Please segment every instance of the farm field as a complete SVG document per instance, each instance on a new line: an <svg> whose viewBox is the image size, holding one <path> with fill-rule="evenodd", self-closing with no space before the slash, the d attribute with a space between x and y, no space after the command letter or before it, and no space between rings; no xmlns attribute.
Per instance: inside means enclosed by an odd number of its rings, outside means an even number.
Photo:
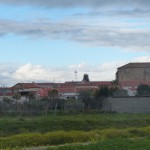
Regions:
<svg viewBox="0 0 150 150"><path fill-rule="evenodd" d="M48 146L35 148L36 147L28 148L23 148L23 150L133 150L131 149L138 150L143 150L144 147L144 150L149 150L150 148L150 139L148 138L142 138L132 139L120 138L116 138L114 139L107 139L94 143L96 142L91 143L77 144L66 144L62 146L62 145L54 147L55 146L49 147ZM18 150L22 148L20 148L16 148L12 150Z"/></svg>
<svg viewBox="0 0 150 150"><path fill-rule="evenodd" d="M30 116L8 117L10 116L0 118L0 149L16 150L23 149L33 149L29 147L43 147L40 149L55 150L78 150L83 149L90 150L99 149L101 146L101 149L125 149L150 149L150 115L146 114L121 114L113 113L115 114L105 113L89 113L87 114L61 115L57 115L39 116ZM63 144L65 146L59 146ZM50 147L54 145L56 147Z"/></svg>
<svg viewBox="0 0 150 150"><path fill-rule="evenodd" d="M79 144L81 145L74 144L66 146L62 146L55 148L48 148L45 150L130 150L134 149L135 150L149 150L150 148L150 139L135 139L137 140L130 139L120 138L117 138L113 139L108 139L101 141L97 143L88 144L83 145Z"/></svg>

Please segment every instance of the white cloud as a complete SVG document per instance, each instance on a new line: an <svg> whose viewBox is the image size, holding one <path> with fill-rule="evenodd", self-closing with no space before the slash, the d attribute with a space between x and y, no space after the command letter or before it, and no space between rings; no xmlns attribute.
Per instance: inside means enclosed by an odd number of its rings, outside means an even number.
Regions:
<svg viewBox="0 0 150 150"><path fill-rule="evenodd" d="M136 58L132 61L135 62L150 62L150 56L144 56Z"/></svg>
<svg viewBox="0 0 150 150"><path fill-rule="evenodd" d="M114 80L115 76L116 68L123 62L111 62L109 63L101 64L93 66L85 63L80 63L76 65L71 65L69 66L56 68L52 67L46 67L39 65L34 65L30 63L18 66L17 67L12 69L13 71L10 73L8 68L4 70L4 71L0 73L0 80L4 81L2 82L9 86L10 85L16 84L18 82L34 82L32 81L39 82L60 82L71 81L75 81L75 75L74 71L77 70L77 78L80 82L82 80L83 76L85 73L89 74L89 77L91 81L100 80L102 81L107 80ZM0 71L2 66L1 64L0 66Z"/></svg>
<svg viewBox="0 0 150 150"><path fill-rule="evenodd" d="M69 66L61 67L47 67L39 65L34 65L30 63L22 65L20 65L0 64L0 81L1 86L4 84L8 86L11 86L19 82L57 82L74 81L76 80L74 71L77 70L77 78L79 82L83 79L83 75L86 73L88 74L91 81L111 81L115 79L115 74L117 70L117 68L128 63L130 63L126 61L118 61L114 62L107 62L95 65L90 65L83 62L78 64L73 64ZM143 56L141 57L135 58L130 62L149 62L150 58L149 56Z"/></svg>
<svg viewBox="0 0 150 150"><path fill-rule="evenodd" d="M44 74L44 77L48 78L46 70L42 67L43 66L37 65L33 66L33 65L29 63L30 64L26 64L22 66L21 66L14 72L12 77L15 79L22 80L26 79L30 80L34 80L32 79L36 80L36 78L40 78L39 79L41 78L40 74Z"/></svg>
<svg viewBox="0 0 150 150"><path fill-rule="evenodd" d="M111 21L107 22L94 23L90 21L85 19L85 20L80 21L75 19L75 20L71 19L73 20L62 20L58 22L52 22L49 20L38 20L29 22L8 20L0 20L0 32L2 36L9 34L14 34L19 36L23 36L34 39L38 38L60 39L64 39L80 43L86 45L90 46L107 47L118 47L122 49L135 51L149 51L150 49L150 30L148 27L143 29L137 26L141 26L141 23L134 25L136 24L128 23L119 23Z"/></svg>

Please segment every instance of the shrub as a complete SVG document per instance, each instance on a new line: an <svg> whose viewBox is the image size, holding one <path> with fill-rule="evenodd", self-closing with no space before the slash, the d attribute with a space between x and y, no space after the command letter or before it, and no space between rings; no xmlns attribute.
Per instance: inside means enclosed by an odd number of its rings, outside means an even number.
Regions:
<svg viewBox="0 0 150 150"><path fill-rule="evenodd" d="M106 138L126 138L130 136L127 130L123 129L118 129L108 128L110 129L105 129L101 131L102 136Z"/></svg>
<svg viewBox="0 0 150 150"><path fill-rule="evenodd" d="M150 134L142 130L138 129L133 129L128 131L130 132L130 133L139 137L144 137Z"/></svg>
<svg viewBox="0 0 150 150"><path fill-rule="evenodd" d="M21 147L39 146L46 145L56 145L68 143L77 143L90 141L92 138L93 136L93 139L95 134L96 134L93 130L93 132L73 131L68 132L62 131L58 131L54 132L50 132L45 134L36 133L32 133L20 134L13 136L0 138L0 148L5 148L9 147L10 148L18 146Z"/></svg>

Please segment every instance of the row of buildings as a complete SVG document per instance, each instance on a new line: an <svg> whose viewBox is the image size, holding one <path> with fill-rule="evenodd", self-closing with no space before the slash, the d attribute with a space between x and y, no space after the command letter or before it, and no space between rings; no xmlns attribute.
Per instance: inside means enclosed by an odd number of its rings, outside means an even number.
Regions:
<svg viewBox="0 0 150 150"><path fill-rule="evenodd" d="M0 96L1 98L6 97L12 97L16 94L20 93L22 97L26 97L30 92L34 93L36 97L40 98L49 96L48 95L48 91L49 91L53 89L57 89L59 94L59 98L62 99L77 99L80 91L94 91L98 89L103 86L111 87L114 86L113 82L111 81L99 81L81 82L77 82L71 81L73 82L57 83L18 83L15 85L11 87L1 87L0 90ZM130 63L125 65L118 68L117 69L116 76L115 83L117 83L118 88L121 89L126 90L129 96L135 96L137 91L137 88L139 84L145 84L150 85L150 63Z"/></svg>
<svg viewBox="0 0 150 150"><path fill-rule="evenodd" d="M96 82L74 82L56 83L22 83L18 83L15 85L9 88L4 88L4 87L0 89L0 96L3 97L11 97L14 95L19 93L22 97L26 97L30 92L34 93L34 94L37 98L41 98L46 97L48 96L48 92L53 89L57 89L59 94L59 98L62 99L77 99L79 94L79 92L84 91L94 91L98 89L103 86L106 86L111 87L111 82L107 81L98 82L100 81Z"/></svg>

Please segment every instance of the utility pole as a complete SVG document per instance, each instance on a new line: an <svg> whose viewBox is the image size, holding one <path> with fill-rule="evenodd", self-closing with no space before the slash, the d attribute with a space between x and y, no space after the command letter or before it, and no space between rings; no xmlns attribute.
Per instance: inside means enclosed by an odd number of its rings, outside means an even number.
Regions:
<svg viewBox="0 0 150 150"><path fill-rule="evenodd" d="M77 82L77 72L78 74L77 70L74 71L75 75L75 79Z"/></svg>
<svg viewBox="0 0 150 150"><path fill-rule="evenodd" d="M6 88L5 84L2 83L2 80L1 83L2 87L1 85L2 89L1 92L3 92L3 98L7 97L6 96Z"/></svg>

